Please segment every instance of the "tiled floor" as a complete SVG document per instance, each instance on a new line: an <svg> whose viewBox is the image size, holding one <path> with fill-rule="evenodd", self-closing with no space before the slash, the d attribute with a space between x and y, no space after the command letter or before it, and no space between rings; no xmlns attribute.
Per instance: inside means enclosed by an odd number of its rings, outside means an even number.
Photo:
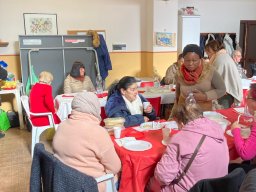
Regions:
<svg viewBox="0 0 256 192"><path fill-rule="evenodd" d="M10 128L6 133L5 137L0 139L0 192L29 192L29 184L31 164L32 161L30 151L31 137L31 133L26 130L21 130L18 128ZM50 146L48 141L47 143L44 138L42 138L43 142L49 151Z"/></svg>

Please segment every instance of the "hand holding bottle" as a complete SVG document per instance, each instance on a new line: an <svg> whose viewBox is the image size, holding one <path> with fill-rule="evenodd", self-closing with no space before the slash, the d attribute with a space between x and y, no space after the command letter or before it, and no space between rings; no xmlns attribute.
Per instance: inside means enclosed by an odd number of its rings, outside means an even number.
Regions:
<svg viewBox="0 0 256 192"><path fill-rule="evenodd" d="M193 95L196 101L207 101L207 95L203 92L196 89L194 90L193 91Z"/></svg>

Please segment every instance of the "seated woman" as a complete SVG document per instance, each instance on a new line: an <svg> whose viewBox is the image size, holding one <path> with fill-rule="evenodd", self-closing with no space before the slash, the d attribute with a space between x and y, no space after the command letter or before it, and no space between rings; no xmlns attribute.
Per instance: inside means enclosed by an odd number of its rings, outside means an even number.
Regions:
<svg viewBox="0 0 256 192"><path fill-rule="evenodd" d="M184 62L183 55L181 54L179 54L177 62L174 63L170 66L168 68L166 72L166 74L164 78L164 84L167 85L171 84L175 84L175 78L176 74L180 67L183 63Z"/></svg>
<svg viewBox="0 0 256 192"><path fill-rule="evenodd" d="M212 66L204 62L202 58L203 55L199 46L194 44L190 44L184 47L183 52L184 63L181 65L180 70L177 71L176 80L176 101L173 110L175 110L176 106L184 103L186 98L188 94L192 92L195 99L203 111L207 111L212 110L212 101L217 99L224 95L226 90L225 85L220 75L216 72Z"/></svg>
<svg viewBox="0 0 256 192"><path fill-rule="evenodd" d="M223 131L219 124L215 122L203 117L203 114L197 104L190 104L186 105L179 105L174 113L174 117L181 131L171 137L165 152L155 168L155 178L159 183L163 192L182 192L187 191L198 181L202 179L220 177L224 176L228 173L229 153L227 143L223 133ZM189 164L186 174L181 176L185 168ZM198 151L193 159L192 155L195 151L198 147ZM192 164L188 163L192 157ZM202 142L201 146L198 144Z"/></svg>
<svg viewBox="0 0 256 192"><path fill-rule="evenodd" d="M34 113L37 113L52 112L55 124L59 124L60 120L56 114L56 109L55 111L54 104L52 94L52 90L51 83L53 80L53 76L50 72L44 71L39 74L39 82L32 86L32 87L29 98L30 102L30 111ZM49 120L47 116L42 116L38 117L34 116L31 116L31 120L34 126L44 126L49 125Z"/></svg>
<svg viewBox="0 0 256 192"><path fill-rule="evenodd" d="M69 118L60 124L53 139L53 149L55 156L67 165L96 178L104 175L107 173L111 173L115 174L119 172L121 168L121 163L119 158L117 155L110 137L104 128L100 126L101 119L100 114L101 110L99 101L96 95L91 92L84 92L76 94L72 102L72 111ZM97 185L100 192L105 191L105 183Z"/></svg>
<svg viewBox="0 0 256 192"><path fill-rule="evenodd" d="M252 168L256 168L256 164L250 164L249 160L255 159L256 155L256 125L255 118L251 128L251 132L249 138L246 139L242 138L241 133L241 126L238 121L236 121L232 124L231 129L232 133L234 137L234 143L238 154L242 159L248 161L241 164L231 164L229 168L229 172L231 172L234 168L238 167L242 167L245 171L246 172L250 171ZM248 94L246 98L246 104L248 108L248 112L253 116L255 117L256 114L256 84L252 83L250 87Z"/></svg>
<svg viewBox="0 0 256 192"><path fill-rule="evenodd" d="M139 125L150 120L155 120L156 118L156 114L151 104L145 109L143 109L143 102L147 102L147 101L142 95L138 94L137 86L137 82L135 78L129 76L125 76L117 83L113 83L110 88L108 92L108 97L107 102L105 108L106 113L108 117L121 117L125 118L124 126L127 127Z"/></svg>
<svg viewBox="0 0 256 192"><path fill-rule="evenodd" d="M86 76L85 70L85 66L80 62L79 61L75 61L73 64L70 74L67 76L64 82L64 92L65 94L70 93L74 93L81 92L84 90L91 92L94 92L95 90L95 89L89 76Z"/></svg>

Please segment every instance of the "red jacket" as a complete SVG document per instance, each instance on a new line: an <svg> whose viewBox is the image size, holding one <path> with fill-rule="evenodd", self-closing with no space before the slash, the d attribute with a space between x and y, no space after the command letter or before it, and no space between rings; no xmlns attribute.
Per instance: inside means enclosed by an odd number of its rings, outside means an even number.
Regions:
<svg viewBox="0 0 256 192"><path fill-rule="evenodd" d="M34 113L52 112L54 118L55 124L59 124L60 122L59 118L58 117L55 113L55 111L52 94L52 88L50 85L46 84L36 83L32 88L30 94L30 111ZM42 126L49 125L49 121L47 116L39 117L31 116L31 118L33 125L38 126Z"/></svg>

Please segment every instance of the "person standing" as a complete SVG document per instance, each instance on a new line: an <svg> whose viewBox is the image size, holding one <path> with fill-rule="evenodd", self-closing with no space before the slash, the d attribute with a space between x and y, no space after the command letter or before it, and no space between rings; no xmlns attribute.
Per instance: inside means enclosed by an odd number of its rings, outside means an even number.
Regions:
<svg viewBox="0 0 256 192"><path fill-rule="evenodd" d="M212 40L205 46L205 50L208 55L210 59L210 64L214 66L216 70L220 75L224 81L225 82L226 90L226 94L222 97L218 99L218 103L224 107L225 108L230 108L234 102L235 105L237 105L241 102L243 97L242 84L241 78L238 71L235 63L231 57L226 51L222 43L216 40Z"/></svg>

